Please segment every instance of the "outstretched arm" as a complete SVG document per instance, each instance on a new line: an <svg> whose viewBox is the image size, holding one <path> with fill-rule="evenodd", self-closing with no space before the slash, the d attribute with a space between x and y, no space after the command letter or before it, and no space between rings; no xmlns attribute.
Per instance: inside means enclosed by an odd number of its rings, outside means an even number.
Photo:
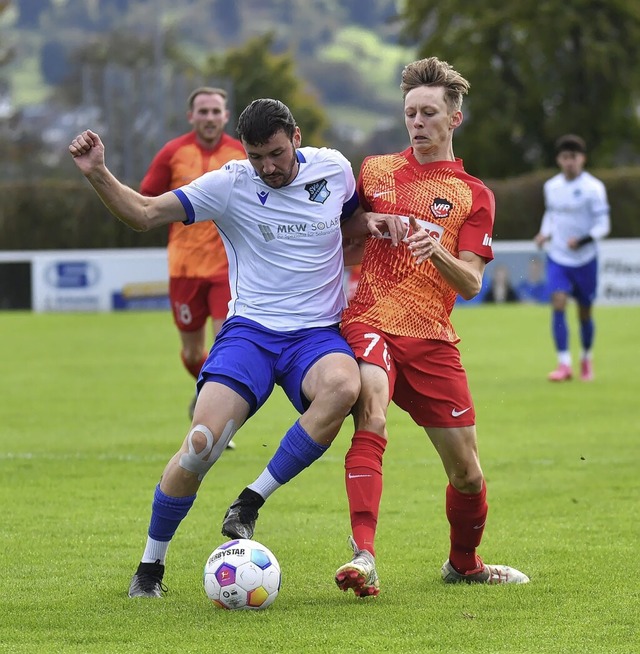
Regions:
<svg viewBox="0 0 640 654"><path fill-rule="evenodd" d="M155 197L146 197L120 182L106 167L104 156L104 146L98 135L90 130L86 130L75 138L69 146L69 151L76 165L93 187L104 204L115 217L136 231L144 231L173 222L183 221L187 218L184 209L179 199L171 192Z"/></svg>

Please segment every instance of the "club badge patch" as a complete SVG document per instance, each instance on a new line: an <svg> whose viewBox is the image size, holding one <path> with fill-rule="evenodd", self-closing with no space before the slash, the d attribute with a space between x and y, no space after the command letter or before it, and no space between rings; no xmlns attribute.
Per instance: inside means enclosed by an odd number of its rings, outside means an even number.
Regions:
<svg viewBox="0 0 640 654"><path fill-rule="evenodd" d="M443 219L449 217L450 214L453 208L453 204L449 201L445 199L439 198L435 198L432 205L430 209L433 216L437 219Z"/></svg>
<svg viewBox="0 0 640 654"><path fill-rule="evenodd" d="M305 186L305 190L307 190L311 201L323 204L329 196L330 192L327 187L327 179L323 179L315 182L310 183Z"/></svg>

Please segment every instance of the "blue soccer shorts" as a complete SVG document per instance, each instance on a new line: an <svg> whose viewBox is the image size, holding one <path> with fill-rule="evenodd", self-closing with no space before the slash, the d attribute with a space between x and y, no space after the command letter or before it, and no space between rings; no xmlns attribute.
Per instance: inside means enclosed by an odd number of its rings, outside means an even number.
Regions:
<svg viewBox="0 0 640 654"><path fill-rule="evenodd" d="M596 258L584 265L575 267L561 265L547 257L547 276L549 293L563 292L575 298L581 306L591 306L595 301L597 289L597 279L598 263Z"/></svg>
<svg viewBox="0 0 640 654"><path fill-rule="evenodd" d="M233 317L225 321L203 366L197 384L198 393L206 382L212 381L224 384L236 392L248 402L251 416L264 404L277 384L282 387L288 398L301 415L311 404L302 391L302 383L307 372L316 361L331 353L343 353L354 358L352 350L340 334L338 326L316 327L287 332L281 332L270 330L255 322L241 317Z"/></svg>

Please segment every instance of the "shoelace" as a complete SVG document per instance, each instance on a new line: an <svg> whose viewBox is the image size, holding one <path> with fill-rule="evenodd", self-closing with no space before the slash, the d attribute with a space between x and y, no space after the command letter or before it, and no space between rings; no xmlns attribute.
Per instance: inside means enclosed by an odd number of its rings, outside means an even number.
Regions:
<svg viewBox="0 0 640 654"><path fill-rule="evenodd" d="M155 590L156 586L159 586L162 592L167 593L168 589L164 583L158 577L151 574L139 573L137 577L138 584L141 589L146 592L150 591Z"/></svg>

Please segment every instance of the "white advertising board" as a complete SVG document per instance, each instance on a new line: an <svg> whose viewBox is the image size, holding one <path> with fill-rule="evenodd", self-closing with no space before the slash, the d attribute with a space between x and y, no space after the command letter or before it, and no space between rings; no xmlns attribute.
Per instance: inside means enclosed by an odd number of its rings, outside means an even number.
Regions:
<svg viewBox="0 0 640 654"><path fill-rule="evenodd" d="M165 248L140 248L113 250L76 250L0 252L0 265L4 262L30 261L31 268L32 309L39 312L93 311L169 309L168 290L168 268ZM597 303L604 305L640 305L640 239L606 239L600 245L598 294ZM500 266L506 267L514 286L526 278L532 261L544 262L544 252L536 248L532 241L493 241L495 260L486 269L484 286L489 284L494 270ZM473 301L459 304L478 304L482 298Z"/></svg>
<svg viewBox="0 0 640 654"><path fill-rule="evenodd" d="M616 239L609 239L600 243L598 293L597 300L598 304L607 305L640 305L640 240Z"/></svg>
<svg viewBox="0 0 640 654"><path fill-rule="evenodd" d="M600 305L640 305L640 239L606 239L599 244L598 289L596 303ZM537 261L543 270L546 256L544 251L537 248L532 241L493 241L493 248L495 260L486 268L483 289L488 288L495 270L501 266L507 269L510 281L516 288L528 276L531 263ZM482 291L480 296L468 302L458 301L458 305L474 305L482 302Z"/></svg>
<svg viewBox="0 0 640 654"><path fill-rule="evenodd" d="M32 307L35 312L58 311L83 311L100 312L133 309L168 309L168 271L166 250L162 248L146 248L142 249L64 251L44 251L32 253Z"/></svg>

